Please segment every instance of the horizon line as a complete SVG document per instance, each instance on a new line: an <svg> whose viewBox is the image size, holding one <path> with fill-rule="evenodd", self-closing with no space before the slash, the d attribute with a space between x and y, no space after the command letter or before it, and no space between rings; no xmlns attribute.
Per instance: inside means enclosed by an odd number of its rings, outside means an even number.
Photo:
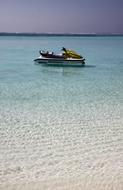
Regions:
<svg viewBox="0 0 123 190"><path fill-rule="evenodd" d="M0 32L0 36L15 36L13 35L18 36L119 36L123 35L123 33L109 33L111 32L107 33L109 32L105 33L68 33L70 32L63 33L59 33L43 32Z"/></svg>

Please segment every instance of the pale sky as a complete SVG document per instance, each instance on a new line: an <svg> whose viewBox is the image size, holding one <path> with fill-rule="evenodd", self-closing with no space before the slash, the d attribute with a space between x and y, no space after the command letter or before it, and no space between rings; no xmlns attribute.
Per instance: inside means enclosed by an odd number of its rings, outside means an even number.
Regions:
<svg viewBox="0 0 123 190"><path fill-rule="evenodd" d="M35 32L40 33L44 32L49 33L49 32L54 33L123 33L123 0L0 0L0 32Z"/></svg>

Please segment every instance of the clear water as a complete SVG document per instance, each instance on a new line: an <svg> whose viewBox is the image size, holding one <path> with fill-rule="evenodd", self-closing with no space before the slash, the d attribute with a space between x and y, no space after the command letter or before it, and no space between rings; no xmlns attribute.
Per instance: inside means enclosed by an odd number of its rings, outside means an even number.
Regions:
<svg viewBox="0 0 123 190"><path fill-rule="evenodd" d="M123 93L123 37L64 37L43 37L0 37L0 188L6 189L15 185L19 188L23 183L23 190L26 183L33 185L32 182L41 184L39 189L61 189L101 189L123 189ZM63 46L77 51L86 58L86 66L81 68L63 67L48 67L34 64L33 60L39 56L39 49L52 50L58 52Z"/></svg>

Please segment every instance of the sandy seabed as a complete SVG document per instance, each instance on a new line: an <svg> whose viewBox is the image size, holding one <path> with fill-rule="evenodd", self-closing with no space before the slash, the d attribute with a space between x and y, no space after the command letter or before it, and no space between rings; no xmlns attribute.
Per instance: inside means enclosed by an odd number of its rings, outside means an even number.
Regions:
<svg viewBox="0 0 123 190"><path fill-rule="evenodd" d="M0 190L122 190L123 188L123 170L120 166L120 168L116 168L116 166L110 166L106 169L104 165L106 164L102 163L96 163L95 166L84 173L77 177L76 176L72 177L61 177L63 178L55 177L56 178L52 177L50 179L42 180L35 180L31 182L27 180L27 181L14 182L13 184L11 183L6 182L6 184L2 185L0 185Z"/></svg>

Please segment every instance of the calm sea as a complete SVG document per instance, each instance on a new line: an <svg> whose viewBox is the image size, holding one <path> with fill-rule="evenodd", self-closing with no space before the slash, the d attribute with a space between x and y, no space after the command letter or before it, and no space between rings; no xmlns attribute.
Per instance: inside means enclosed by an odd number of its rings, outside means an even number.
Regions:
<svg viewBox="0 0 123 190"><path fill-rule="evenodd" d="M15 36L1 36L0 39L0 189L13 189L14 185L19 188L23 183L23 189L25 184L40 183L40 189L68 189L78 189L119 190L123 189L123 36L104 36L90 37L46 36L33 37ZM66 67L50 67L34 64L33 60L39 56L38 52L40 49L58 52L63 47L75 50L84 56L86 60L86 66L80 68Z"/></svg>

